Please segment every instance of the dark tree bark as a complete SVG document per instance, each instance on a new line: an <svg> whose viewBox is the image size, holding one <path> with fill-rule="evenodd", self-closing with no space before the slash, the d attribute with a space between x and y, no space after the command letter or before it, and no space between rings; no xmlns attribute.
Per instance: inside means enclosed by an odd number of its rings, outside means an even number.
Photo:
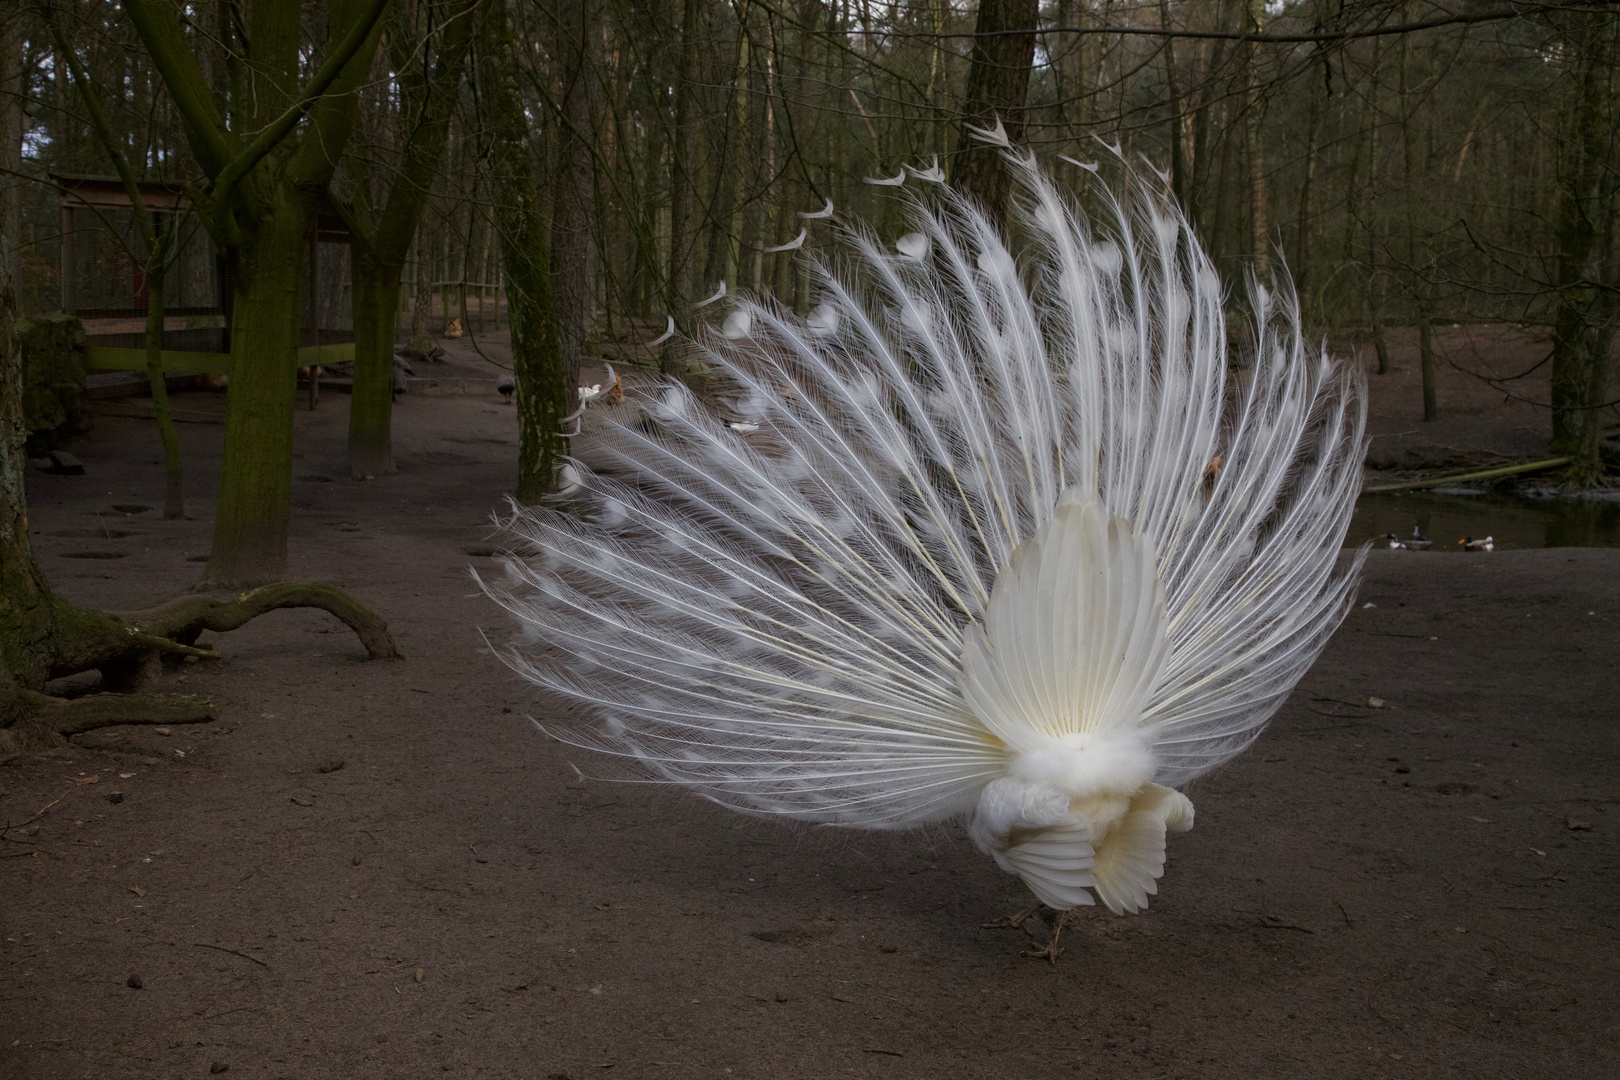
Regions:
<svg viewBox="0 0 1620 1080"><path fill-rule="evenodd" d="M1599 457L1602 411L1610 380L1611 353L1620 313L1614 292L1620 284L1620 251L1616 251L1616 204L1620 199L1619 157L1615 143L1614 71L1617 34L1612 13L1595 11L1564 14L1561 29L1570 67L1558 136L1558 200L1554 239L1557 256L1557 292L1552 353L1552 451L1577 457L1570 479L1588 487L1602 475Z"/></svg>
<svg viewBox="0 0 1620 1080"><path fill-rule="evenodd" d="M1407 121L1402 125L1407 239L1407 262L1418 299L1420 368L1422 387L1423 421L1431 422L1439 419L1436 385L1436 372L1432 336L1434 316L1433 282L1424 265L1433 262L1427 242L1420 243L1417 213L1421 196L1417 186L1419 174L1427 171L1427 160L1419 167L1418 127L1410 106L1412 65L1410 40L1403 39L1401 45L1400 93L1402 109Z"/></svg>
<svg viewBox="0 0 1620 1080"><path fill-rule="evenodd" d="M24 110L28 61L22 4L8 4L0 14L0 237L5 245L0 248L0 272L17 281L21 237L20 195L27 182L22 173L22 146L27 118Z"/></svg>
<svg viewBox="0 0 1620 1080"><path fill-rule="evenodd" d="M519 454L516 499L532 503L555 488L555 474L567 449L561 423L569 411L569 385L560 346L552 281L546 214L535 179L535 165L529 150L529 126L517 79L517 44L502 0L484 3L478 41L480 90L485 107L495 199L495 220L499 229L508 298L519 432Z"/></svg>
<svg viewBox="0 0 1620 1080"><path fill-rule="evenodd" d="M676 88L675 113L671 144L671 203L667 311L684 331L689 329L689 306L693 299L694 260L696 252L697 128L702 116L701 86L699 80L705 9L702 0L684 0ZM660 353L660 368L667 375L681 375L685 368L680 347L673 342Z"/></svg>
<svg viewBox="0 0 1620 1080"><path fill-rule="evenodd" d="M561 116L552 222L553 256L559 341L566 388L578 385L587 332L596 312L593 267L596 199L595 184L593 85L596 65L592 45L595 20L590 0L574 0L564 5L557 29L562 82L558 107Z"/></svg>
<svg viewBox="0 0 1620 1080"><path fill-rule="evenodd" d="M1010 193L999 149L973 137L970 127L994 128L999 119L1014 144L1023 141L1024 113L1033 61L1039 14L1039 0L980 0L972 51L957 154L953 166L953 182L958 188L977 197L992 213L1003 214Z"/></svg>

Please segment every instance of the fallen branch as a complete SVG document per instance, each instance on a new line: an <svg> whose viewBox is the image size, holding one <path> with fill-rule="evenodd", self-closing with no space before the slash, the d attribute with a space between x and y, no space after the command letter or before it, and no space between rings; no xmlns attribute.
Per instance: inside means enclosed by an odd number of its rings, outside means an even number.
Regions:
<svg viewBox="0 0 1620 1080"><path fill-rule="evenodd" d="M1454 474L1426 479L1362 488L1362 494L1388 493L1442 486L1448 484L1483 480L1542 471L1568 464L1573 460L1568 457L1558 457L1541 461L1461 474Z"/></svg>

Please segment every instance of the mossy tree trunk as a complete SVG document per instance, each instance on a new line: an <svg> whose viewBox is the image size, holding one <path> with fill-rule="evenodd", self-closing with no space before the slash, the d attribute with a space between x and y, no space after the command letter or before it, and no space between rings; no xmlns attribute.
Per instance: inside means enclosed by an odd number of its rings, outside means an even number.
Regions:
<svg viewBox="0 0 1620 1080"><path fill-rule="evenodd" d="M213 704L205 698L131 694L160 656L213 656L194 644L201 630L231 630L265 612L285 607L319 607L351 625L373 659L399 656L383 620L337 590L325 585L273 585L224 602L204 597L186 597L147 612L123 616L74 606L53 593L30 548L24 475L26 429L22 406L22 361L16 343L10 280L0 273L0 761L31 744L59 742L64 736L116 724L205 722L214 719ZM66 701L43 693L48 680L99 669L107 692Z"/></svg>
<svg viewBox="0 0 1620 1080"><path fill-rule="evenodd" d="M238 276L231 337L232 368L227 401L220 486L210 558L200 585L225 588L260 584L281 579L286 571L296 390L296 358L303 316L305 271L313 212L294 204L263 214L237 250Z"/></svg>
<svg viewBox="0 0 1620 1080"><path fill-rule="evenodd" d="M371 66L388 0L332 0L327 6L325 61L307 84L299 85L305 52L303 4L289 2L252 5L248 25L225 19L223 41L233 74L225 102L217 101L199 65L197 51L213 47L169 0L125 0L124 9L146 47L183 122L194 158L209 182L193 191L193 199L215 243L237 268L232 335L233 363L213 546L202 586L237 587L275 580L285 574L296 372L309 239L355 120L359 88Z"/></svg>
<svg viewBox="0 0 1620 1080"><path fill-rule="evenodd" d="M517 79L517 45L502 0L485 3L479 33L479 83L487 111L491 166L495 182L495 220L499 228L508 299L519 430L519 463L516 498L530 504L555 488L555 474L567 449L561 423L569 411L569 395L559 338L545 218L530 153L527 116Z"/></svg>
<svg viewBox="0 0 1620 1080"><path fill-rule="evenodd" d="M454 0L450 3L397 9L386 24L389 65L397 80L400 99L398 120L403 136L400 167L379 209L362 153L349 158L353 197L347 204L337 204L355 239L356 276L354 307L355 354L348 440L351 471L356 479L396 473L391 447L395 330L402 276L446 146L447 135L474 26L476 0Z"/></svg>
<svg viewBox="0 0 1620 1080"><path fill-rule="evenodd" d="M391 428L394 375L393 363L395 314L400 288L401 264L390 265L357 246L353 317L355 345L348 437L349 462L353 477L361 480L398 472L392 457Z"/></svg>

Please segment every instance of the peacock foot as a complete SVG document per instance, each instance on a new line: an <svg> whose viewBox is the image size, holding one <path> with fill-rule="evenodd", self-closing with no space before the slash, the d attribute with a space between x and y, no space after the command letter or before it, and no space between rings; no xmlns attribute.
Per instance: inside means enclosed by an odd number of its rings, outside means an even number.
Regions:
<svg viewBox="0 0 1620 1080"><path fill-rule="evenodd" d="M1064 949L1058 945L1060 935L1070 914L1069 910L1061 910L1056 913L1051 937L1044 947L1028 949L1024 954L1028 958L1040 959L1044 958L1054 965Z"/></svg>
<svg viewBox="0 0 1620 1080"><path fill-rule="evenodd" d="M1037 914L1042 905L1039 901L1014 916L999 918L982 924L982 928L1006 928L1023 929L1026 922Z"/></svg>

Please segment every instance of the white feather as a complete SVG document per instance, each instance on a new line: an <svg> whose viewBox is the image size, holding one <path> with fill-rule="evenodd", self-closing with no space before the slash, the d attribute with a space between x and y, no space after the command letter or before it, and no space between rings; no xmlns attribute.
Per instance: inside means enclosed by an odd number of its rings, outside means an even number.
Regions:
<svg viewBox="0 0 1620 1080"><path fill-rule="evenodd" d="M619 756L628 774L685 785L718 802L751 812L863 828L899 828L958 817L979 846L1055 908L1101 901L1117 913L1142 909L1163 871L1165 832L1191 827L1192 804L1173 790L1229 760L1254 740L1343 618L1359 563L1338 567L1338 546L1359 487L1365 411L1360 377L1305 344L1289 287L1259 291L1252 367L1229 377L1221 285L1180 212L1146 183L1127 183L1089 220L1020 154L1006 153L1010 175L1023 187L1021 234L1034 240L1021 260L976 206L945 188L917 207L898 260L865 231L852 233L854 281L818 267L820 302L808 321L745 300L704 347L746 424L725 423L673 382L641 399L657 430L605 415L592 452L614 475L570 463L571 501L522 509L509 522L517 549L544 553L483 587L523 625L505 659L533 683L584 704L584 719L545 725L560 740ZM736 437L753 424L770 429L768 442Z"/></svg>
<svg viewBox="0 0 1620 1080"><path fill-rule="evenodd" d="M722 336L730 340L746 338L750 333L752 322L751 314L745 307L730 313L723 322L721 330Z"/></svg>
<svg viewBox="0 0 1620 1080"><path fill-rule="evenodd" d="M661 345L666 341L674 337L677 331L675 321L672 316L666 316L667 322L666 329L663 334L647 343L648 347L655 347ZM722 293L723 291L723 281L722 283Z"/></svg>
<svg viewBox="0 0 1620 1080"><path fill-rule="evenodd" d="M836 333L841 319L838 310L834 305L822 303L811 310L806 320L807 331L814 337L829 337Z"/></svg>
<svg viewBox="0 0 1620 1080"><path fill-rule="evenodd" d="M926 258L931 246L928 237L920 232L913 232L905 235L896 241L896 249L902 255L910 259L920 261Z"/></svg>
<svg viewBox="0 0 1620 1080"><path fill-rule="evenodd" d="M936 153L932 159L929 169L920 169L907 165L902 166L906 173L920 180L937 184L945 184L945 175L939 163L939 157Z"/></svg>
<svg viewBox="0 0 1620 1080"><path fill-rule="evenodd" d="M794 239L783 244L764 248L764 253L777 253L800 250L807 236L807 228L802 227Z"/></svg>

